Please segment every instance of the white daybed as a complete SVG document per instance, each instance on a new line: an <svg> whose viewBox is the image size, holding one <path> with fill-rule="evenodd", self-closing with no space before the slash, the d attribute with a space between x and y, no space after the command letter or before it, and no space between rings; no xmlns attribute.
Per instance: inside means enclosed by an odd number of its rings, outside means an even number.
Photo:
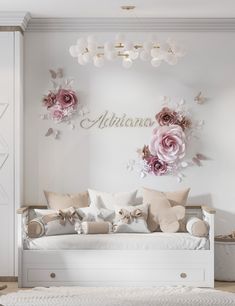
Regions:
<svg viewBox="0 0 235 306"><path fill-rule="evenodd" d="M25 235L25 226L32 211L36 206L23 207L18 210L19 234L18 248L19 254L19 271L18 275L19 287L52 286L69 286L73 285L86 286L146 286L183 285L201 287L214 287L214 211L204 206L186 206L186 217L196 216L201 217L209 223L210 231L208 239L194 237L187 233L179 233L169 234L160 232L147 234L125 234L89 235L65 235L44 237L28 240Z"/></svg>

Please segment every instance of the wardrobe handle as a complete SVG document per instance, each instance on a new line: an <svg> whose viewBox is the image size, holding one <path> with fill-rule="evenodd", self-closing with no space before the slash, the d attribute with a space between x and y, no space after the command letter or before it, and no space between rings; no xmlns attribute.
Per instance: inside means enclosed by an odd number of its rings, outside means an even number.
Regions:
<svg viewBox="0 0 235 306"><path fill-rule="evenodd" d="M50 273L50 277L53 278L57 277L56 276L56 274L54 273Z"/></svg>
<svg viewBox="0 0 235 306"><path fill-rule="evenodd" d="M187 276L187 274L185 273L181 273L180 276L182 278L186 278Z"/></svg>

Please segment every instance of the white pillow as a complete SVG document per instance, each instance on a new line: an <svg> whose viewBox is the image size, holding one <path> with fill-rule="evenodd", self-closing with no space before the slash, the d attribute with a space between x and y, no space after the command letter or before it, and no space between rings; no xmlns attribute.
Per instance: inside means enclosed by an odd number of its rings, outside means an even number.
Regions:
<svg viewBox="0 0 235 306"><path fill-rule="evenodd" d="M64 209L60 211L65 214L67 213L67 217L66 215L62 216L63 215L59 216L59 211L57 210L41 209L35 209L35 212L37 216L38 217L30 222L35 221L37 221L43 225L44 227L44 233L46 236L59 235L68 234L72 234L76 233L75 228L75 224L76 222L80 222L80 219L76 211L73 207L69 207L71 208Z"/></svg>
<svg viewBox="0 0 235 306"><path fill-rule="evenodd" d="M118 207L129 206L136 202L136 198L137 190L130 192L110 193L102 192L90 189L88 189L91 205L96 207L99 209L104 208L112 210L116 209Z"/></svg>
<svg viewBox="0 0 235 306"><path fill-rule="evenodd" d="M82 221L107 221L111 222L114 220L115 216L115 211L113 210L103 208L99 209L94 206L89 206L91 207L79 208L77 210L78 214L82 217Z"/></svg>
<svg viewBox="0 0 235 306"><path fill-rule="evenodd" d="M149 233L149 232L146 221L148 216L148 204L143 205L142 203L142 205L134 206L127 206L116 210L116 221L113 227L114 232L119 233Z"/></svg>

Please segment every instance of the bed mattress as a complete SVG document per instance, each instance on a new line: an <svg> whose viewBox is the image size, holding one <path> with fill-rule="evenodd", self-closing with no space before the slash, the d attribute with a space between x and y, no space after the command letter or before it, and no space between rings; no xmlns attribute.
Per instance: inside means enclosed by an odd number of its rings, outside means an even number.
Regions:
<svg viewBox="0 0 235 306"><path fill-rule="evenodd" d="M154 233L143 234L125 233L106 234L98 235L80 235L76 234L52 236L45 236L34 239L27 239L25 242L25 249L36 250L109 250L184 250L204 250L209 249L209 242L207 238L194 237L188 233L168 233L156 232Z"/></svg>

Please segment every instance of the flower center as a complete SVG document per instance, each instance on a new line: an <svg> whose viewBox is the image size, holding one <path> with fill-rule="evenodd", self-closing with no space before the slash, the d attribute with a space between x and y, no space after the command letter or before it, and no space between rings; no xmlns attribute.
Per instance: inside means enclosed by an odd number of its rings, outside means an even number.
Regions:
<svg viewBox="0 0 235 306"><path fill-rule="evenodd" d="M71 97L69 95L65 95L64 98L65 102L68 103L71 101Z"/></svg>

